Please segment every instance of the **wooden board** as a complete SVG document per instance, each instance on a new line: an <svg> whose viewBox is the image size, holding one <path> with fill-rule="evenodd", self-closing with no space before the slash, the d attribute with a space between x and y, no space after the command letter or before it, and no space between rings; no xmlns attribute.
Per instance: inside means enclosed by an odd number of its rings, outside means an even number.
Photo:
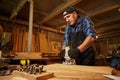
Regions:
<svg viewBox="0 0 120 80"><path fill-rule="evenodd" d="M43 55L39 52L30 52L32 53L24 52L18 52L14 53L18 56L15 56L15 58L24 59L40 59L42 56Z"/></svg>
<svg viewBox="0 0 120 80"><path fill-rule="evenodd" d="M25 72L15 71L15 77L18 76L16 77L26 78L28 80L45 80L54 76L54 73L50 72L44 72L39 74L33 75L35 74L30 74Z"/></svg>
<svg viewBox="0 0 120 80"><path fill-rule="evenodd" d="M40 44L40 52L44 53L42 52L48 52L48 42L45 34L41 33L40 34L40 38L39 36Z"/></svg>
<svg viewBox="0 0 120 80"><path fill-rule="evenodd" d="M45 66L46 69L50 71L62 71L60 72L69 71L77 71L82 72L80 71L86 72L90 72L102 74L111 74L112 68L111 68L108 66L90 66L76 65L72 65L58 64L53 64Z"/></svg>
<svg viewBox="0 0 120 80"><path fill-rule="evenodd" d="M54 76L56 76L47 80L110 80L102 75L106 74L111 74L111 70L113 70L109 67L105 66L87 66L75 65L71 65L57 64L50 64L52 65L48 65L44 68L46 68L48 72L54 72Z"/></svg>

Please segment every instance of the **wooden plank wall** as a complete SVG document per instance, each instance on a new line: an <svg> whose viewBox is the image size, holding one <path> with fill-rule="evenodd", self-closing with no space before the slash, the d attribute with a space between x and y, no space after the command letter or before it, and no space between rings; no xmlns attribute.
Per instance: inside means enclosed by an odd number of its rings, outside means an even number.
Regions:
<svg viewBox="0 0 120 80"><path fill-rule="evenodd" d="M63 35L57 33L57 34L53 32L42 30L34 28L33 30L32 37L32 41L31 52L35 52L50 53L54 53L55 51L55 49L52 49L52 46L56 46L50 43L54 41L58 42L56 43L61 43L62 41L62 39ZM13 52L27 52L28 48L27 50L28 46L28 27L17 25L16 27L15 25L12 31L13 43ZM59 53L60 52L60 48L59 50L58 48L56 53ZM61 44L59 47L61 48Z"/></svg>
<svg viewBox="0 0 120 80"><path fill-rule="evenodd" d="M28 49L28 28L23 26L14 26L13 33L13 51L16 52L27 52L28 51L27 47ZM40 52L40 50L45 51L46 51L47 43L47 41L45 37L44 38L45 34L42 34L38 31L40 30L33 30L32 38L31 51L32 52ZM39 44L41 43L44 45ZM43 49L45 50L42 50Z"/></svg>

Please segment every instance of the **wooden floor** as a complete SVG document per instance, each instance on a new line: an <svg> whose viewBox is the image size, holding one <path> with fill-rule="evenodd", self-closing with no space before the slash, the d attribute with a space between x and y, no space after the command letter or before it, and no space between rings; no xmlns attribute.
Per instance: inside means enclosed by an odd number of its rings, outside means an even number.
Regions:
<svg viewBox="0 0 120 80"><path fill-rule="evenodd" d="M49 80L112 80L110 79L109 79L103 76L105 74L111 74L112 68L111 68L107 66L87 66L73 65L56 64L49 64L51 65L47 65L43 68L47 70L47 72L51 72L55 74L54 75L52 78L46 79ZM7 76L0 76L0 80L9 80L15 75L14 71L11 75Z"/></svg>

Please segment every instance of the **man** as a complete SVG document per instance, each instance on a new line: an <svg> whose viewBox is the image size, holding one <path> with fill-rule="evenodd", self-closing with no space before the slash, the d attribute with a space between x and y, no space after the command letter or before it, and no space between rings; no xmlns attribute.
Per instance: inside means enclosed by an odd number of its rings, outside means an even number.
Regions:
<svg viewBox="0 0 120 80"><path fill-rule="evenodd" d="M63 45L62 49L63 49L61 52L62 57L64 57L65 53L65 47L69 44L69 46L71 41L71 46L72 46L68 53L69 57L75 59L75 61L77 65L93 65L94 63L94 54L93 50L92 45L96 38L96 34L94 28L93 22L89 19L91 18L85 17L84 18L79 16L78 15L77 11L73 8L72 7L68 7L64 10L63 14L65 21L66 19L67 24L65 33L63 41ZM69 40L69 43L68 42Z"/></svg>

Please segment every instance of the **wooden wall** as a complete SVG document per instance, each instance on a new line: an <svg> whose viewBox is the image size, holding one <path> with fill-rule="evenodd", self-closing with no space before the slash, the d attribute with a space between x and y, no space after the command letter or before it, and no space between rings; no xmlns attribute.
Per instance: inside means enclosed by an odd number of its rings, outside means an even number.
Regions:
<svg viewBox="0 0 120 80"><path fill-rule="evenodd" d="M96 51L95 51L97 56L104 55L102 56L112 55L112 52L115 48L115 51L118 47L119 45L120 47L120 36L115 36L113 37L112 37L100 39L97 40L94 45L96 49Z"/></svg>
<svg viewBox="0 0 120 80"><path fill-rule="evenodd" d="M58 33L44 30L37 28L33 28L32 39L31 52L35 52L50 53L59 53L61 49L61 44L63 36L63 35ZM17 24L11 25L8 23L2 23L3 29L4 27L4 32L9 32L11 33L11 37L10 41L12 42L13 46L13 47L12 51L15 52L27 52L28 50L28 26L20 25Z"/></svg>
<svg viewBox="0 0 120 80"><path fill-rule="evenodd" d="M107 57L118 55L120 55L120 52L117 51L117 49L120 45L120 36L115 36L113 37L106 38L100 39L99 39L95 42L94 46L96 58L96 65L109 65L110 62L109 62ZM115 51L113 54L114 49Z"/></svg>

